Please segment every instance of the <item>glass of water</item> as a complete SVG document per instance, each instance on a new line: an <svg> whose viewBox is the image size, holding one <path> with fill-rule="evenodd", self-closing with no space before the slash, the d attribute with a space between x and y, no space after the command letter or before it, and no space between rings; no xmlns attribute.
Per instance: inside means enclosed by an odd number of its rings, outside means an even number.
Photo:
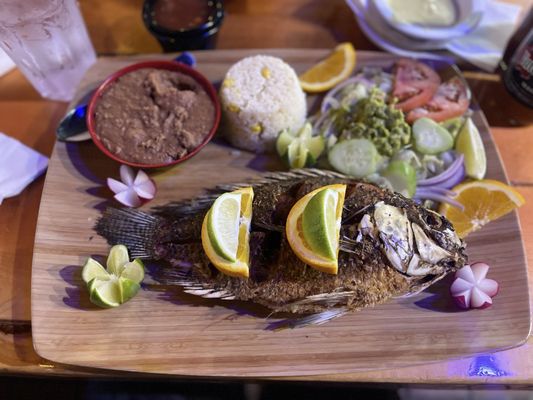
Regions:
<svg viewBox="0 0 533 400"><path fill-rule="evenodd" d="M54 100L68 101L73 98L77 85L87 70L96 60L96 56L79 9L76 0L0 0L0 46L11 58L26 77L43 97Z"/></svg>

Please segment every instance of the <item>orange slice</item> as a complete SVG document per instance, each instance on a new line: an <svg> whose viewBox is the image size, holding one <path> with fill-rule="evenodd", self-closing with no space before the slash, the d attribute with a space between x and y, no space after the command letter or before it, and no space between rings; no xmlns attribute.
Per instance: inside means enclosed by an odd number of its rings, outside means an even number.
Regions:
<svg viewBox="0 0 533 400"><path fill-rule="evenodd" d="M301 86L305 91L313 93L322 92L332 88L350 76L354 69L356 64L356 53L351 43L343 43L338 45L330 55L324 60L320 62L302 74L299 78Z"/></svg>
<svg viewBox="0 0 533 400"><path fill-rule="evenodd" d="M247 187L230 192L233 194L241 196L240 209L238 239L238 244L235 261L229 261L224 255L217 252L217 246L212 243L211 239L212 235L209 234L209 221L211 209L206 213L203 221L201 233L202 245L207 256L213 265L220 271L225 274L230 276L248 278L249 276L249 233L252 216L252 207L254 194L252 187Z"/></svg>
<svg viewBox="0 0 533 400"><path fill-rule="evenodd" d="M501 182L494 180L485 179L460 184L452 189L458 195L454 198L465 207L463 211L448 204L443 203L438 211L451 221L459 237L464 238L470 233L478 230L483 226L492 221L505 215L525 203L523 196L513 188Z"/></svg>
<svg viewBox="0 0 533 400"><path fill-rule="evenodd" d="M286 226L286 237L294 253L304 262L310 266L320 271L332 274L337 274L338 270L338 257L340 233L341 222L346 186L342 184L335 184L322 187L315 190L302 197L292 208L287 219ZM304 232L305 225L310 225L309 221L304 224L303 217L305 213L307 217L316 218L318 227L328 225L332 222L327 220L323 225L321 220L328 215L333 215L335 221L330 225L334 226L334 232L325 234L320 240L326 240L330 241L323 246L318 246L311 242L316 242L316 240L308 240L310 232L308 231ZM313 208L309 210L308 206L313 198L318 195L322 195L326 191L328 191L328 196L324 196L325 200L324 204L332 204L329 200L331 197L330 192L336 193L336 207L335 212L331 214L324 209L324 213L314 211L320 207L309 205ZM333 247L332 251L322 250L331 246Z"/></svg>

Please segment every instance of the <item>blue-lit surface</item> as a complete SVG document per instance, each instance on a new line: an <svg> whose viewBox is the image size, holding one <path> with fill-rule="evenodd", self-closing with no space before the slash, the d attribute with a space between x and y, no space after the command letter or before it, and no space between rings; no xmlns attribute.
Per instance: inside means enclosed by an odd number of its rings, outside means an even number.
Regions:
<svg viewBox="0 0 533 400"><path fill-rule="evenodd" d="M496 355L481 355L474 358L471 363L468 372L468 376L491 377L495 377L508 376L512 374L500 368Z"/></svg>
<svg viewBox="0 0 533 400"><path fill-rule="evenodd" d="M188 52L184 52L174 59L176 61L187 65L191 67L195 67L196 63L196 61L195 56Z"/></svg>
<svg viewBox="0 0 533 400"><path fill-rule="evenodd" d="M87 109L87 105L80 105L82 106L78 106L75 110L75 117L78 118L85 118Z"/></svg>

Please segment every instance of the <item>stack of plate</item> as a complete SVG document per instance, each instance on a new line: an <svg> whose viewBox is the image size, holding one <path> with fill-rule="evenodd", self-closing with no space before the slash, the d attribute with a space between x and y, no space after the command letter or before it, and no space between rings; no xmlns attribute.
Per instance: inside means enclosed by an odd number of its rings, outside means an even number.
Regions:
<svg viewBox="0 0 533 400"><path fill-rule="evenodd" d="M379 47L389 52L408 57L420 57L432 59L451 59L450 55L446 50L447 44L451 41L467 34L476 28L481 20L483 15L485 4L485 0L467 0L455 1L457 15L456 22L452 25L444 27L433 27L402 23L395 20L387 0L346 0L347 5L352 9L361 29L370 40Z"/></svg>

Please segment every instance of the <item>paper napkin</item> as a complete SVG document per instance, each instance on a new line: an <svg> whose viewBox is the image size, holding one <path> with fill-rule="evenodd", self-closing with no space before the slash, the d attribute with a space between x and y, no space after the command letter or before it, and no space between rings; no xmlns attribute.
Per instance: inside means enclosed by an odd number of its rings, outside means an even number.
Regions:
<svg viewBox="0 0 533 400"><path fill-rule="evenodd" d="M453 40L446 45L447 50L476 66L484 70L491 72L495 70L502 56L507 44L515 29L521 6L497 1L487 1L485 11L478 27L468 34L462 37Z"/></svg>
<svg viewBox="0 0 533 400"><path fill-rule="evenodd" d="M0 76L1 76L8 72L13 68L15 67L15 65L11 58L6 54L2 48L0 48Z"/></svg>
<svg viewBox="0 0 533 400"><path fill-rule="evenodd" d="M0 158L0 205L4 198L15 196L21 193L31 182L42 174L46 170L48 163L48 158L18 141L0 132L0 150L2 155Z"/></svg>

